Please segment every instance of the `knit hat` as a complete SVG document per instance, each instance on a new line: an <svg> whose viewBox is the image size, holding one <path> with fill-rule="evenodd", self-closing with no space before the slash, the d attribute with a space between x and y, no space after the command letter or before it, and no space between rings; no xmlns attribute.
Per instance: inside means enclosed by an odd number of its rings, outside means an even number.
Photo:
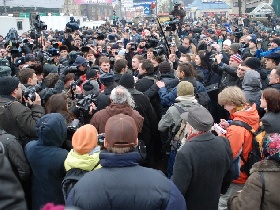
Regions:
<svg viewBox="0 0 280 210"><path fill-rule="evenodd" d="M188 112L181 114L181 118L190 124L195 130L200 131L207 131L211 130L214 121L212 116L207 109L202 106L195 106L189 108Z"/></svg>
<svg viewBox="0 0 280 210"><path fill-rule="evenodd" d="M19 80L17 78L9 76L2 76L4 77L0 77L0 95L10 95L17 87L18 89Z"/></svg>
<svg viewBox="0 0 280 210"><path fill-rule="evenodd" d="M280 45L280 39L278 38L274 38L271 42L272 44L272 42L278 45L279 47Z"/></svg>
<svg viewBox="0 0 280 210"><path fill-rule="evenodd" d="M88 69L86 72L86 79L88 80L97 76L97 71L94 69Z"/></svg>
<svg viewBox="0 0 280 210"><path fill-rule="evenodd" d="M228 39L226 39L223 43L223 45L231 46L231 41Z"/></svg>
<svg viewBox="0 0 280 210"><path fill-rule="evenodd" d="M260 68L261 64L260 59L259 59L255 57L250 57L252 58L248 58L245 62L245 65L251 69L256 70Z"/></svg>
<svg viewBox="0 0 280 210"><path fill-rule="evenodd" d="M170 70L172 70L170 65L168 61L163 61L165 62L160 63L158 67L159 72L162 73L167 73L172 71Z"/></svg>
<svg viewBox="0 0 280 210"><path fill-rule="evenodd" d="M263 149L263 153L266 158L269 159L273 159L277 161L280 161L280 135L279 133L275 133L267 136L264 140L262 145Z"/></svg>
<svg viewBox="0 0 280 210"><path fill-rule="evenodd" d="M25 62L34 61L36 60L34 55L32 54L26 54L25 58Z"/></svg>
<svg viewBox="0 0 280 210"><path fill-rule="evenodd" d="M59 51L66 50L68 53L69 51L69 50L67 46L65 45L61 45L63 46L59 46Z"/></svg>
<svg viewBox="0 0 280 210"><path fill-rule="evenodd" d="M241 47L239 43L234 43L230 45L230 49L235 53L233 54L237 54L237 53L240 49Z"/></svg>
<svg viewBox="0 0 280 210"><path fill-rule="evenodd" d="M112 73L103 73L100 77L100 82L104 85L108 85L114 83L114 74Z"/></svg>
<svg viewBox="0 0 280 210"><path fill-rule="evenodd" d="M114 147L120 148L125 147L131 147L136 145L138 136L138 133L135 121L133 118L127 115L122 114L118 114L109 118L105 126L105 140L108 144L109 146Z"/></svg>
<svg viewBox="0 0 280 210"><path fill-rule="evenodd" d="M237 63L241 63L242 61L242 59L240 55L238 54L234 54L230 56L230 60L231 59L237 62Z"/></svg>
<svg viewBox="0 0 280 210"><path fill-rule="evenodd" d="M134 87L135 82L133 76L131 74L127 73L126 73L122 75L119 81L119 84L124 87L127 88L134 88Z"/></svg>
<svg viewBox="0 0 280 210"><path fill-rule="evenodd" d="M77 153L82 154L86 154L88 153L97 146L98 141L97 138L97 134L98 134L96 129L93 125L89 124L87 124L77 129L72 138L72 144L73 148Z"/></svg>
<svg viewBox="0 0 280 210"><path fill-rule="evenodd" d="M178 51L183 54L187 54L187 49L183 46L182 45L178 47Z"/></svg>
<svg viewBox="0 0 280 210"><path fill-rule="evenodd" d="M194 88L192 84L190 82L186 81L182 81L178 84L177 89L177 96L186 96L188 95L193 96L194 94Z"/></svg>

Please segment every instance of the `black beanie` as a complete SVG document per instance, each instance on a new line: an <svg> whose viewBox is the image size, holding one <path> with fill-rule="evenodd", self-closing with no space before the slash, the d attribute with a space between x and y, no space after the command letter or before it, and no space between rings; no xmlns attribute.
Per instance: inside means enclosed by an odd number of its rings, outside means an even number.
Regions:
<svg viewBox="0 0 280 210"><path fill-rule="evenodd" d="M134 88L134 83L135 83L134 79L132 75L128 73L126 73L122 75L119 81L119 84L124 87L127 88Z"/></svg>
<svg viewBox="0 0 280 210"><path fill-rule="evenodd" d="M11 95L12 92L17 88L18 88L19 80L17 78L9 76L2 76L4 77L0 77L0 95Z"/></svg>
<svg viewBox="0 0 280 210"><path fill-rule="evenodd" d="M172 70L170 65L168 61L163 61L165 62L160 63L158 67L158 69L160 72L161 73L167 73L172 71L170 70Z"/></svg>
<svg viewBox="0 0 280 210"><path fill-rule="evenodd" d="M105 73L101 75L100 78L100 82L104 85L106 86L107 85L113 84L114 82L114 74L112 73Z"/></svg>
<svg viewBox="0 0 280 210"><path fill-rule="evenodd" d="M256 70L260 68L261 66L261 64L260 59L259 59L255 57L250 57L252 58L248 58L245 62L245 65L251 69Z"/></svg>
<svg viewBox="0 0 280 210"><path fill-rule="evenodd" d="M88 80L97 76L97 71L94 69L90 69L86 71L86 79Z"/></svg>
<svg viewBox="0 0 280 210"><path fill-rule="evenodd" d="M280 39L278 38L274 38L271 42L275 43L276 44L280 47Z"/></svg>

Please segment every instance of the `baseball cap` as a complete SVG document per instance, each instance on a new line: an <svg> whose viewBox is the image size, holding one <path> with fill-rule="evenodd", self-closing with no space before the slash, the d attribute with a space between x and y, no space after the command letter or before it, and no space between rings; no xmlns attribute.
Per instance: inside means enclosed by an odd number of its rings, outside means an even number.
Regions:
<svg viewBox="0 0 280 210"><path fill-rule="evenodd" d="M137 144L138 133L135 121L133 118L127 115L122 114L118 114L109 118L105 126L105 139L109 146L119 148L136 146Z"/></svg>

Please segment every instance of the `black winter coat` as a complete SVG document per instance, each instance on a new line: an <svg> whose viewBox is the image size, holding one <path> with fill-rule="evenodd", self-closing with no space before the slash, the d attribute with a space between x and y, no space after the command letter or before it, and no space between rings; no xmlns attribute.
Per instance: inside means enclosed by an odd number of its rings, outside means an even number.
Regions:
<svg viewBox="0 0 280 210"><path fill-rule="evenodd" d="M13 170L15 174L19 179L21 181L27 181L30 175L30 168L25 156L24 152L20 144L16 138L12 135L8 134L8 133L1 129L0 130L0 141L3 145L5 149L5 153L11 164Z"/></svg>
<svg viewBox="0 0 280 210"><path fill-rule="evenodd" d="M227 190L232 180L233 174L233 158L231 148L229 142L226 138L214 136L211 132L207 133L204 133L190 139L178 152L175 161L172 180L184 196L187 203L188 210L204 210L209 209L213 210L218 209L218 205L220 194L226 193Z"/></svg>
<svg viewBox="0 0 280 210"><path fill-rule="evenodd" d="M11 134L17 138L21 144L26 143L29 139L33 139L37 138L35 130L35 126L38 120L45 114L45 110L42 106L34 104L31 108L29 108L23 105L10 96L0 97L0 127L4 129L7 133ZM8 104L7 108L3 107Z"/></svg>

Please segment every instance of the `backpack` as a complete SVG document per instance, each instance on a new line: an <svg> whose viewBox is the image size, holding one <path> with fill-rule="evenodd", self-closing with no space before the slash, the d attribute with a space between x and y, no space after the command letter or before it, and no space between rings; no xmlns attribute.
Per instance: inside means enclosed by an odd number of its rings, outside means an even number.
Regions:
<svg viewBox="0 0 280 210"><path fill-rule="evenodd" d="M88 171L83 170L78 168L73 168L68 171L67 172L62 182L62 190L65 202L71 190L75 185Z"/></svg>
<svg viewBox="0 0 280 210"><path fill-rule="evenodd" d="M260 161L261 159L261 154L259 142L256 140L260 138L260 135L263 135L263 131L261 126L255 131L251 126L246 123L242 121L237 120L233 120L230 124L231 125L241 126L252 133L252 149L249 153L248 156L248 160L246 161L242 154L242 152L240 153L240 157L244 164L241 166L240 171L246 173L249 177L250 173L250 170L255 163Z"/></svg>
<svg viewBox="0 0 280 210"><path fill-rule="evenodd" d="M198 103L203 106L203 107L208 108L209 101L210 99L207 93L208 92L198 92L200 93L195 93L195 97Z"/></svg>
<svg viewBox="0 0 280 210"><path fill-rule="evenodd" d="M181 144L181 138L182 140L184 136L184 132L186 125L186 123L185 122L181 120L181 124L175 128L175 130L172 134L171 143L170 141L171 147L171 149L176 150L180 148ZM174 103L174 107L176 107L176 108L180 114L180 115L185 112L187 112L184 109L175 104Z"/></svg>

